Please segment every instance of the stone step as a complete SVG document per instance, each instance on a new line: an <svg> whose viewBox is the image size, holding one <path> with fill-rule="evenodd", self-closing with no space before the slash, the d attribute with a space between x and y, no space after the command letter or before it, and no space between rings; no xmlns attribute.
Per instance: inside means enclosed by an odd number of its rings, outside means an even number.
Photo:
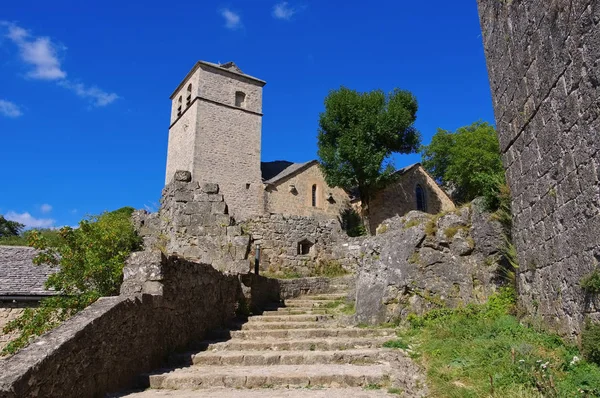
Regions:
<svg viewBox="0 0 600 398"><path fill-rule="evenodd" d="M262 315L253 316L248 319L248 323L278 322L313 322L324 321L332 319L334 315L328 314L309 314L287 315L281 315L277 314L269 315L268 316Z"/></svg>
<svg viewBox="0 0 600 398"><path fill-rule="evenodd" d="M325 322L318 322L312 321L314 322L250 322L240 325L241 330L264 330L287 329L304 329L325 328L332 327L331 323Z"/></svg>
<svg viewBox="0 0 600 398"><path fill-rule="evenodd" d="M285 308L295 308L299 307L306 308L331 308L332 305L340 304L343 303L339 300L316 300L294 299L285 300Z"/></svg>
<svg viewBox="0 0 600 398"><path fill-rule="evenodd" d="M156 390L150 389L140 392L129 393L124 395L117 395L121 398L231 398L380 398L399 397L399 395L388 394L385 388L377 390L358 388L320 388L316 387L312 388L266 388L266 386L261 386L264 388L252 389L240 389L212 388L202 389L200 394L198 390L193 389L177 390Z"/></svg>
<svg viewBox="0 0 600 398"><path fill-rule="evenodd" d="M208 365L227 366L232 365L255 366L278 365L298 365L321 364L334 364L338 363L357 364L377 363L382 353L389 351L388 349L358 349L356 350L326 351L267 351L263 352L257 351L207 351L192 355L191 362L195 365Z"/></svg>
<svg viewBox="0 0 600 398"><path fill-rule="evenodd" d="M282 339L250 340L207 341L199 348L208 351L259 351L263 350L280 351L288 351L292 350L301 351L325 351L372 348L380 347L384 343L390 339L389 335L382 337L356 338L325 338L303 339Z"/></svg>
<svg viewBox="0 0 600 398"><path fill-rule="evenodd" d="M268 366L198 366L178 369L165 373L153 374L149 376L149 384L152 389L195 389L216 387L239 388L260 388L266 386L293 386L304 387L313 386L336 387L355 387L388 383L389 379L389 366L380 364L360 366L350 365L328 364L324 365L290 365Z"/></svg>
<svg viewBox="0 0 600 398"><path fill-rule="evenodd" d="M307 300L315 300L319 301L324 300L345 300L348 296L349 293L345 292L339 292L337 293L326 293L320 294L304 295L288 299L285 301L298 299Z"/></svg>
<svg viewBox="0 0 600 398"><path fill-rule="evenodd" d="M264 311L261 315L266 316L297 315L307 315L328 314L328 309L320 308L312 308L314 307L306 308L299 308L281 307L270 309Z"/></svg>
<svg viewBox="0 0 600 398"><path fill-rule="evenodd" d="M282 339L298 339L321 338L343 337L348 338L382 336L391 336L395 335L395 331L390 329L371 329L349 328L337 328L335 329L327 328L321 329L293 329L271 330L253 330L231 331L230 335L232 339L236 339L253 340L269 338Z"/></svg>

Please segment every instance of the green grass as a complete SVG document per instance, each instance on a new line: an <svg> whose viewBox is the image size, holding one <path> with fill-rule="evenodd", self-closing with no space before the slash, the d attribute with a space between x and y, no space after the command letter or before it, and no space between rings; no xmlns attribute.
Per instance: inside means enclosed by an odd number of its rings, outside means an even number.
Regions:
<svg viewBox="0 0 600 398"><path fill-rule="evenodd" d="M408 344L403 341L404 340L397 339L396 340L392 340L388 341L383 344L383 347L388 348L403 349L407 349L409 348Z"/></svg>
<svg viewBox="0 0 600 398"><path fill-rule="evenodd" d="M472 305L455 310L445 309L434 310L420 317L410 316L411 327L398 332L401 344L410 344L418 352L416 356L426 367L431 397L591 397L600 395L600 368L583 360L577 348L564 343L558 336L522 325L517 318L509 314L513 307L512 293L505 291L492 297L487 304L478 306Z"/></svg>
<svg viewBox="0 0 600 398"><path fill-rule="evenodd" d="M364 390L379 390L383 387L381 385L377 384L369 384L364 387Z"/></svg>

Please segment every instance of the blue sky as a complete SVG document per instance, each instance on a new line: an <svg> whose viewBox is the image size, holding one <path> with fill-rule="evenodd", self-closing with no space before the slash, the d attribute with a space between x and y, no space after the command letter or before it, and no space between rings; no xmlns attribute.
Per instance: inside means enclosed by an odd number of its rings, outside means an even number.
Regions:
<svg viewBox="0 0 600 398"><path fill-rule="evenodd" d="M265 80L262 160L304 161L315 158L318 117L328 91L342 85L361 91L379 88L389 92L396 87L414 92L420 104L416 125L426 145L438 127L452 130L479 120L493 122L493 112L475 0L463 1L431 0L427 2L401 1L316 0L296 1L247 0L176 2L106 0L101 2L38 1L4 2L0 12L0 144L4 170L0 193L0 213L33 227L75 225L83 216L126 206L155 208L164 183L170 104L168 96L198 59L223 63L232 60L246 73ZM418 155L394 156L396 168L420 160Z"/></svg>

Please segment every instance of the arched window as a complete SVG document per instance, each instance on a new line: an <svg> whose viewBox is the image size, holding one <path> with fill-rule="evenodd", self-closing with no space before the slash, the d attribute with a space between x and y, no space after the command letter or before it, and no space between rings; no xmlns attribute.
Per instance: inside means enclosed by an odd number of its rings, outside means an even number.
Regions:
<svg viewBox="0 0 600 398"><path fill-rule="evenodd" d="M312 197L311 195L312 203L312 207L316 207L317 205L317 186L315 183L312 187Z"/></svg>
<svg viewBox="0 0 600 398"><path fill-rule="evenodd" d="M182 96L180 96L178 100L177 116L181 116L182 112Z"/></svg>
<svg viewBox="0 0 600 398"><path fill-rule="evenodd" d="M240 107L245 107L245 103L246 95L244 92L240 91L236 91L235 96L235 106Z"/></svg>
<svg viewBox="0 0 600 398"><path fill-rule="evenodd" d="M192 90L192 84L190 83L187 88L187 93L186 106L189 106L191 102Z"/></svg>
<svg viewBox="0 0 600 398"><path fill-rule="evenodd" d="M417 210L425 212L427 211L426 204L425 192L421 185L417 185L416 188L416 198Z"/></svg>

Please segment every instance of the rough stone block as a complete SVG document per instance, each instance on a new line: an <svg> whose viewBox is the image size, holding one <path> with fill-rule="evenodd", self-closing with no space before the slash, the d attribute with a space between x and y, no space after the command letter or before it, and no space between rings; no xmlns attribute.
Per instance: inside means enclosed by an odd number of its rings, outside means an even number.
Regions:
<svg viewBox="0 0 600 398"><path fill-rule="evenodd" d="M227 214L227 206L225 202L213 202L212 205L212 214Z"/></svg>
<svg viewBox="0 0 600 398"><path fill-rule="evenodd" d="M219 190L219 188L218 184L214 183L203 183L201 189L203 193L212 194L218 194Z"/></svg>
<svg viewBox="0 0 600 398"><path fill-rule="evenodd" d="M229 236L233 237L242 235L242 231L241 226L237 225L235 226L231 226L227 227L227 236Z"/></svg>
<svg viewBox="0 0 600 398"><path fill-rule="evenodd" d="M208 213L211 211L211 207L210 203L204 202L198 202L194 201L192 202L188 202L186 205L184 212L186 214L195 214Z"/></svg>
<svg viewBox="0 0 600 398"><path fill-rule="evenodd" d="M232 221L230 216L225 214L216 214L215 216L214 214L215 220L215 224L218 226L227 227L231 225L231 221Z"/></svg>
<svg viewBox="0 0 600 398"><path fill-rule="evenodd" d="M184 182L191 182L192 178L191 172L188 171L178 170L175 172L174 179L175 181Z"/></svg>
<svg viewBox="0 0 600 398"><path fill-rule="evenodd" d="M224 198L222 194L209 194L208 197L208 201L211 202L223 202L224 200Z"/></svg>

